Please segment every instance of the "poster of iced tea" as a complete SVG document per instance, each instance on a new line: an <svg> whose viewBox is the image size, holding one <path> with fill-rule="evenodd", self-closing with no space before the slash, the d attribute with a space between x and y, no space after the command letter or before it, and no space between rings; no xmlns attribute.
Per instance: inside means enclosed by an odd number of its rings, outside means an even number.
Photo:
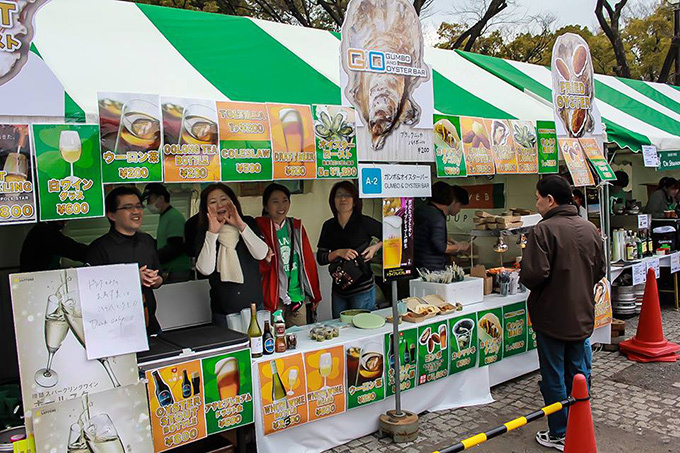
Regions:
<svg viewBox="0 0 680 453"><path fill-rule="evenodd" d="M449 331L450 335L450 363L449 376L467 369L474 368L477 363L477 350L478 346L477 337L477 323L476 312L470 314L457 317L448 320Z"/></svg>
<svg viewBox="0 0 680 453"><path fill-rule="evenodd" d="M273 179L316 179L316 150L314 124L310 107L306 105L280 104L267 104L270 125L273 154Z"/></svg>
<svg viewBox="0 0 680 453"><path fill-rule="evenodd" d="M204 406L202 369L200 360L195 360L146 371L148 400L150 412L154 447L154 452L162 452L206 437L206 421Z"/></svg>
<svg viewBox="0 0 680 453"><path fill-rule="evenodd" d="M312 421L345 412L345 363L344 348L339 346L304 353L307 378L307 398L309 406L309 420Z"/></svg>
<svg viewBox="0 0 680 453"><path fill-rule="evenodd" d="M402 277L407 277L413 274L414 244L413 240L414 222L414 198L383 198L383 217L383 272L385 280L390 280Z"/></svg>
<svg viewBox="0 0 680 453"><path fill-rule="evenodd" d="M252 380L250 360L248 349L202 360L202 367L204 383L205 412L207 431L208 435L223 431L253 422L253 413Z"/></svg>
<svg viewBox="0 0 680 453"><path fill-rule="evenodd" d="M0 225L7 224L16 224L36 221L34 175L31 148L31 141L29 135L29 125L9 124L0 124Z"/></svg>
<svg viewBox="0 0 680 453"><path fill-rule="evenodd" d="M487 129L490 133L490 142L493 153L495 164L497 174L512 174L517 173L518 165L518 158L515 148L515 143L510 122L507 120L496 119L492 120L487 119L485 122Z"/></svg>
<svg viewBox="0 0 680 453"><path fill-rule="evenodd" d="M314 117L314 131L316 139L317 169L317 179L356 178L358 174L357 161L355 110L351 107L328 105L313 105L312 109Z"/></svg>
<svg viewBox="0 0 680 453"><path fill-rule="evenodd" d="M307 390L305 368L302 354L294 354L283 357L262 362L258 364L264 433L266 435L284 430L307 422L308 416Z"/></svg>
<svg viewBox="0 0 680 453"><path fill-rule="evenodd" d="M218 135L218 121L215 101L180 98L160 97L162 116L162 130L163 144L162 149L164 182L211 182L220 181L220 163Z"/></svg>
<svg viewBox="0 0 680 453"><path fill-rule="evenodd" d="M351 409L382 400L385 396L384 369L384 340L382 335L347 343L345 347L346 376L347 398L347 408Z"/></svg>
<svg viewBox="0 0 680 453"><path fill-rule="evenodd" d="M270 127L266 104L258 103L232 102L225 102L219 101L217 106L222 173L222 181L268 181L272 179L273 169Z"/></svg>
<svg viewBox="0 0 680 453"><path fill-rule="evenodd" d="M424 326L418 327L418 385L422 385L448 376L449 353L448 355L450 338L446 320Z"/></svg>
<svg viewBox="0 0 680 453"><path fill-rule="evenodd" d="M144 182L162 182L164 177L161 159L161 113L159 96L150 94L99 92L98 97L101 148L103 161L103 183Z"/></svg>
<svg viewBox="0 0 680 453"><path fill-rule="evenodd" d="M416 328L400 331L398 340L399 346L399 351L396 355L399 359L400 371L399 375L400 389L402 391L410 390L416 386L417 360L417 329ZM393 344L393 333L385 334L385 348L387 351L387 366L386 377L387 381L386 396L390 396L394 394L396 390L395 374L394 370L395 352Z"/></svg>

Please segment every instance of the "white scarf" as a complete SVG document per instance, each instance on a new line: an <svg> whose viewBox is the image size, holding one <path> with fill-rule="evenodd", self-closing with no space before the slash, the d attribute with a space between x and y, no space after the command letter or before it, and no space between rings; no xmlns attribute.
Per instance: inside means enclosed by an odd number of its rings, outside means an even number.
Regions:
<svg viewBox="0 0 680 453"><path fill-rule="evenodd" d="M240 232L236 227L226 224L218 231L218 244L217 269L220 274L220 280L223 282L230 282L242 284L244 281L243 275L238 255L235 249L240 239Z"/></svg>

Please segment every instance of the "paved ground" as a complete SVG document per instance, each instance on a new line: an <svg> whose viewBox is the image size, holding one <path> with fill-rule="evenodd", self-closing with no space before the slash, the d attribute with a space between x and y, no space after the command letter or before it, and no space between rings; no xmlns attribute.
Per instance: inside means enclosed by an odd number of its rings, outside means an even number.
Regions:
<svg viewBox="0 0 680 453"><path fill-rule="evenodd" d="M628 360L617 352L594 351L592 386L592 410L599 453L630 452L680 452L680 362L670 363L639 364ZM544 405L538 389L539 374L533 373L493 388L494 403L483 406L420 414L420 436L414 443L394 444L388 439L379 439L375 433L328 451L334 453L348 452L355 453L382 452L417 453L431 452L530 412ZM472 450L478 452L534 452L557 451L539 446L534 439L535 431L547 427L545 420L540 420L484 444ZM680 343L680 313L670 308L663 308L664 329L667 339ZM627 322L626 337L633 336L638 325L636 318Z"/></svg>

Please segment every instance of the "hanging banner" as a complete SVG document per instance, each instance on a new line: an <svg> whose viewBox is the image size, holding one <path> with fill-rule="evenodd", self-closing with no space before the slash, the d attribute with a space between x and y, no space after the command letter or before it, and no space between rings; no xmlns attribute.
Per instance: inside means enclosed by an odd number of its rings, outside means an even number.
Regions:
<svg viewBox="0 0 680 453"><path fill-rule="evenodd" d="M418 385L422 385L448 376L449 362L449 357L448 346L450 338L448 332L448 328L447 321L442 321L418 328Z"/></svg>
<svg viewBox="0 0 680 453"><path fill-rule="evenodd" d="M503 356L504 358L523 353L527 351L527 316L526 301L521 302L509 305L503 307L503 313L504 337L503 341L504 347Z"/></svg>
<svg viewBox="0 0 680 453"><path fill-rule="evenodd" d="M675 170L680 169L680 151L664 151L659 153L659 159L660 163L658 169L659 170Z"/></svg>
<svg viewBox="0 0 680 453"><path fill-rule="evenodd" d="M579 143L578 139L572 138L558 138L558 143L564 159L572 178L574 186L578 187L591 186L595 184L592 173L590 171L583 152Z"/></svg>
<svg viewBox="0 0 680 453"><path fill-rule="evenodd" d="M356 178L358 174L357 165L356 130L356 116L354 108L329 105L312 105L316 146L317 171L316 178L323 179Z"/></svg>
<svg viewBox="0 0 680 453"><path fill-rule="evenodd" d="M316 175L316 148L314 126L310 107L306 105L278 104L267 104L269 118L272 148L273 152L273 176L275 180L288 179L314 179Z"/></svg>
<svg viewBox="0 0 680 453"><path fill-rule="evenodd" d="M29 125L9 124L0 124L0 180L0 225L36 222L34 177L31 147L31 141L29 137Z"/></svg>
<svg viewBox="0 0 680 453"><path fill-rule="evenodd" d="M100 93L98 95L98 103L101 134L101 146L103 161L103 183L163 182L163 167L161 161L161 113L158 95L123 93Z"/></svg>
<svg viewBox="0 0 680 453"><path fill-rule="evenodd" d="M609 282L605 277L596 284L594 289L595 307L595 317L594 328L597 329L601 327L612 323L613 317L611 299L611 286Z"/></svg>
<svg viewBox="0 0 680 453"><path fill-rule="evenodd" d="M384 344L382 336L351 342L345 345L347 387L347 408L351 409L382 400L385 396L384 373Z"/></svg>
<svg viewBox="0 0 680 453"><path fill-rule="evenodd" d="M407 0L393 0L389 3L379 0L350 0L342 27L340 84L343 104L357 109L357 143L360 162L430 162L434 160L432 145L432 120L434 112L433 87L431 69L424 61L424 41L419 18L412 3Z"/></svg>
<svg viewBox="0 0 680 453"><path fill-rule="evenodd" d="M441 178L446 177L463 177L467 176L467 172L460 132L460 117L454 116L434 115L434 137L433 139L437 172L437 176Z"/></svg>
<svg viewBox="0 0 680 453"><path fill-rule="evenodd" d="M100 217L104 216L104 197L102 181L102 166L99 142L99 127L95 125L75 124L33 124L33 130L39 199L40 221Z"/></svg>
<svg viewBox="0 0 680 453"><path fill-rule="evenodd" d="M538 169L540 174L553 174L558 173L558 154L556 130L554 121L537 121L537 138L539 164Z"/></svg>
<svg viewBox="0 0 680 453"><path fill-rule="evenodd" d="M582 138L578 140L584 153L592 165L600 179L604 181L612 181L617 179L612 168L610 166L603 154L602 147L596 138Z"/></svg>
<svg viewBox="0 0 680 453"><path fill-rule="evenodd" d="M217 105L220 145L222 181L268 181L272 179L272 151L269 120L266 104L235 102L225 102L219 101Z"/></svg>
<svg viewBox="0 0 680 453"><path fill-rule="evenodd" d="M477 327L477 320L475 312L470 314L449 319L448 322L450 337L450 364L449 375L451 375L477 366L477 348L478 344Z"/></svg>
<svg viewBox="0 0 680 453"><path fill-rule="evenodd" d="M360 198L414 197L431 197L431 174L430 167L426 165L399 165L377 164L359 164L359 192Z"/></svg>
<svg viewBox="0 0 680 453"><path fill-rule="evenodd" d="M284 430L308 422L308 410L306 377L303 358L303 354L294 354L269 361L263 361L258 364L260 383L260 392L262 403L262 411L264 431L265 435Z"/></svg>
<svg viewBox="0 0 680 453"><path fill-rule="evenodd" d="M460 121L464 154L468 176L485 175L491 175L495 174L494 158L489 137L489 133L482 118L461 117Z"/></svg>
<svg viewBox="0 0 680 453"><path fill-rule="evenodd" d="M345 412L345 398L346 392L344 379L345 361L344 348L340 346L305 353L305 364L307 388L307 397L309 408L309 420L312 421Z"/></svg>
<svg viewBox="0 0 680 453"><path fill-rule="evenodd" d="M507 120L484 120L487 131L490 131L491 147L494 157L496 172L498 174L514 174L518 172L518 164L514 138L511 123Z"/></svg>
<svg viewBox="0 0 680 453"><path fill-rule="evenodd" d="M413 274L414 247L413 237L414 233L414 198L384 198L382 211L383 217L383 271L384 279L389 281L398 278L407 277Z"/></svg>
<svg viewBox="0 0 680 453"><path fill-rule="evenodd" d="M214 101L179 98L161 97L163 148L162 146L164 182L168 183L175 182L213 182L220 181L220 164L217 110Z"/></svg>
<svg viewBox="0 0 680 453"><path fill-rule="evenodd" d="M482 311L477 313L477 318L479 345L479 359L478 366L483 367L502 360L503 348L503 328L502 321L503 311L500 307L495 309Z"/></svg>
<svg viewBox="0 0 680 453"><path fill-rule="evenodd" d="M399 372L400 391L410 390L416 386L417 358L417 328L404 330L399 332L399 350L397 355L399 359L400 373ZM393 333L385 334L385 350L387 350L388 367L386 376L387 380L386 396L391 396L395 394L396 386L394 368L395 353L393 343Z"/></svg>
<svg viewBox="0 0 680 453"><path fill-rule="evenodd" d="M511 120L514 148L517 155L518 169L518 173L523 174L537 174L539 169L538 166L538 158L536 128L534 123L530 121Z"/></svg>

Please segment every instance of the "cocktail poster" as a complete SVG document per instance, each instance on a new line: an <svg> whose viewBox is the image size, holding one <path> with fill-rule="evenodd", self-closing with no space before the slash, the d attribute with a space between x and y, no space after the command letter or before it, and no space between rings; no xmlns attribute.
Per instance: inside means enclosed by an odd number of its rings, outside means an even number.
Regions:
<svg viewBox="0 0 680 453"><path fill-rule="evenodd" d="M274 167L274 179L316 179L316 146L313 120L310 107L305 105L279 104L267 104L270 125Z"/></svg>
<svg viewBox="0 0 680 453"><path fill-rule="evenodd" d="M39 216L41 221L99 217L104 216L104 194L102 182L102 167L99 143L99 127L95 125L75 124L33 124L33 132L38 192L39 196Z"/></svg>
<svg viewBox="0 0 680 453"><path fill-rule="evenodd" d="M460 117L454 116L434 115L434 129L433 140L435 155L435 159L438 177L463 177L467 176L467 171L465 158L463 152L463 144L461 139L460 126Z"/></svg>
<svg viewBox="0 0 680 453"><path fill-rule="evenodd" d="M393 344L393 333L385 334L385 349L387 351L387 368L386 377L387 381L386 396L390 396L396 393L396 383L394 367L394 361L399 358L400 371L399 374L400 390L403 392L411 389L416 386L417 363L417 328L399 331L399 351L396 355Z"/></svg>
<svg viewBox="0 0 680 453"><path fill-rule="evenodd" d="M391 280L412 275L414 271L413 267L414 253L414 198L383 198L383 245L382 249L383 257L383 271L385 280Z"/></svg>
<svg viewBox="0 0 680 453"><path fill-rule="evenodd" d="M468 176L485 175L491 175L495 174L495 169L494 156L491 147L490 134L482 118L461 117L460 121L464 154Z"/></svg>
<svg viewBox="0 0 680 453"><path fill-rule="evenodd" d="M140 383L125 386L60 402L52 403L35 410L33 416L33 425L37 453L72 452L83 452L148 453L154 451L149 420L149 408L147 404L145 385Z"/></svg>
<svg viewBox="0 0 680 453"><path fill-rule="evenodd" d="M534 122L530 121L510 120L509 123L512 129L511 132L513 136L514 148L517 156L518 170L517 172L521 174L537 174L539 171L539 164L537 142L536 126Z"/></svg>
<svg viewBox="0 0 680 453"><path fill-rule="evenodd" d="M98 93L98 103L101 132L101 145L103 161L103 183L163 182L163 165L161 161L161 113L159 96L150 94L118 93Z"/></svg>
<svg viewBox="0 0 680 453"><path fill-rule="evenodd" d="M217 105L222 173L222 181L268 181L272 179L273 170L271 138L269 120L266 104L259 103L227 102L219 101Z"/></svg>
<svg viewBox="0 0 680 453"><path fill-rule="evenodd" d="M162 452L206 437L206 422L203 389L204 381L201 373L202 369L200 360L190 361L146 371L148 402L151 418L151 425L153 436L154 452Z"/></svg>
<svg viewBox="0 0 680 453"><path fill-rule="evenodd" d="M502 360L503 354L503 326L502 322L503 312L502 308L496 308L496 309L481 311L477 313L477 320L479 345L478 366L483 367Z"/></svg>
<svg viewBox="0 0 680 453"><path fill-rule="evenodd" d="M218 120L215 101L206 100L161 97L163 147L162 148L164 181L168 183L177 182L213 182L220 181L221 167L219 151Z"/></svg>
<svg viewBox="0 0 680 453"><path fill-rule="evenodd" d="M60 270L10 275L10 287L13 309L19 361L23 404L26 411L46 404L78 398L85 394L92 394L118 387L137 383L139 379L135 354L88 360L86 352L82 316L76 269Z"/></svg>
<svg viewBox="0 0 680 453"><path fill-rule="evenodd" d="M250 357L248 350L242 350L236 352L203 359L202 366L204 386L206 427L208 435L227 430L253 422L253 396ZM200 384L198 375L191 375L192 392L195 384L200 390Z"/></svg>
<svg viewBox="0 0 680 453"><path fill-rule="evenodd" d="M0 225L36 222L34 176L30 137L29 136L30 125L10 124L0 124Z"/></svg>
<svg viewBox="0 0 680 453"><path fill-rule="evenodd" d="M523 353L527 351L527 314L526 301L508 305L503 307L504 330L504 347L503 356L504 358Z"/></svg>
<svg viewBox="0 0 680 453"><path fill-rule="evenodd" d="M356 130L355 120L356 114L354 108L332 105L313 105L312 109L314 120L314 130L316 142L317 168L317 179L356 178L358 174L357 165Z"/></svg>
<svg viewBox="0 0 680 453"><path fill-rule="evenodd" d="M258 364L263 423L265 435L284 430L308 422L308 410L306 376L303 357L301 353L261 362Z"/></svg>
<svg viewBox="0 0 680 453"><path fill-rule="evenodd" d="M508 120L502 120L496 119L492 120L486 119L484 123L490 136L490 143L494 158L496 171L497 174L513 174L518 173L518 157L516 151L514 136L511 124Z"/></svg>
<svg viewBox="0 0 680 453"><path fill-rule="evenodd" d="M347 397L347 408L351 409L372 403L384 399L385 395L384 367L385 363L383 335L347 343L345 347L346 379Z"/></svg>
<svg viewBox="0 0 680 453"><path fill-rule="evenodd" d="M448 376L449 364L449 347L450 339L446 320L435 323L419 327L418 330L418 385L422 385Z"/></svg>
<svg viewBox="0 0 680 453"><path fill-rule="evenodd" d="M467 369L474 368L477 364L477 350L478 346L477 329L477 320L475 312L470 314L453 318L448 321L450 337L450 364L449 375L454 374Z"/></svg>
<svg viewBox="0 0 680 453"><path fill-rule="evenodd" d="M345 402L345 362L344 347L337 346L304 353L307 388L307 398L309 406L309 420L312 421L331 416L344 412L346 407Z"/></svg>

